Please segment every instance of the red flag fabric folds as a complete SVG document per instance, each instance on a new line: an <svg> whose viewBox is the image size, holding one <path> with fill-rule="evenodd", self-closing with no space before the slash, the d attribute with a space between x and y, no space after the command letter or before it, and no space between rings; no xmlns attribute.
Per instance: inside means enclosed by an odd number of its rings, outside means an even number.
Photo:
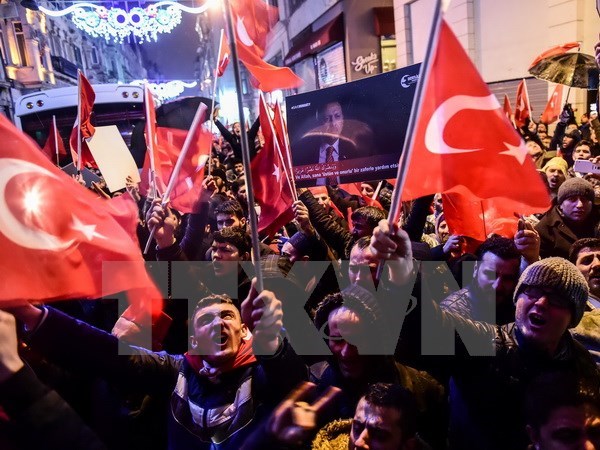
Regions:
<svg viewBox="0 0 600 450"><path fill-rule="evenodd" d="M276 137L273 132L272 120L263 98L261 95L259 119L265 143L263 147L251 163L251 172L255 199L261 208L258 224L258 231L272 236L284 225L291 221L294 217L292 209L293 198L287 174L286 164L279 155L276 146Z"/></svg>
<svg viewBox="0 0 600 450"><path fill-rule="evenodd" d="M527 118L531 119L530 114L530 104L527 91L525 79L518 84L515 110L514 115L515 124L517 127L521 127L525 126Z"/></svg>
<svg viewBox="0 0 600 450"><path fill-rule="evenodd" d="M235 0L231 2L232 19L234 24L236 44L239 58L244 64L256 81L257 87L263 91L267 92L279 89L288 89L301 86L304 82L287 67L277 67L267 63L262 59L265 55L266 39L270 28L276 23L278 16L277 8L271 6L260 0Z"/></svg>
<svg viewBox="0 0 600 450"><path fill-rule="evenodd" d="M503 110L505 114L509 121L512 121L512 116L513 114L511 105L507 94L505 94L504 97Z"/></svg>
<svg viewBox="0 0 600 450"><path fill-rule="evenodd" d="M231 52L228 39L225 33L221 32L220 51L218 56L217 73L218 77L223 76L228 65L230 60Z"/></svg>
<svg viewBox="0 0 600 450"><path fill-rule="evenodd" d="M69 140L74 163L77 159L78 144L77 140L78 136L77 126L80 123L82 144L81 155L81 168L89 164L94 167L97 167L90 150L85 139L91 138L95 132L95 128L91 123L91 116L95 98L95 93L91 85L82 72L79 72L78 82L80 95L79 104L80 104L79 115L76 120Z"/></svg>
<svg viewBox="0 0 600 450"><path fill-rule="evenodd" d="M42 147L42 152L47 156L49 160L56 164L56 154L60 157L68 156L62 139L58 131L54 125L54 122L52 122L49 129L48 138L43 148Z"/></svg>
<svg viewBox="0 0 600 450"><path fill-rule="evenodd" d="M563 85L557 84L543 112L540 120L544 123L549 124L555 122L558 118L561 112L562 108L561 104L562 102Z"/></svg>
<svg viewBox="0 0 600 450"><path fill-rule="evenodd" d="M132 237L137 221L137 207L133 202L116 210L111 202L100 199L64 174L44 157L29 138L17 130L5 117L0 115L0 140L4 143L0 148L0 200L3 206L0 215L0 259L4 282L0 284L0 301L5 303L17 300L45 301L74 298L95 298L121 291L143 292L145 301L161 297L146 271L138 244Z"/></svg>
<svg viewBox="0 0 600 450"><path fill-rule="evenodd" d="M547 50L536 57L529 67L529 70L544 59L553 56L562 54L574 48L579 48L581 45L577 42L565 43L567 44L558 45Z"/></svg>
<svg viewBox="0 0 600 450"><path fill-rule="evenodd" d="M447 192L462 189L472 198L482 199L500 197L518 201L528 206L528 211L518 211L524 214L547 210L550 205L550 198L520 137L506 118L499 103L479 74L448 25L442 19L438 42L433 55L429 76L424 87L421 112L417 119L414 135L414 143L403 194L404 201L439 192Z"/></svg>
<svg viewBox="0 0 600 450"><path fill-rule="evenodd" d="M200 196L202 183L204 176L204 167L207 161L210 150L211 137L209 132L205 130L200 126L193 140L173 190L170 196L170 206L182 213L198 212L198 200ZM164 127L156 127L157 145L155 149L155 160L158 189L160 194L164 193L186 138L188 131ZM145 196L149 189L149 156L147 152L141 176L140 190Z"/></svg>

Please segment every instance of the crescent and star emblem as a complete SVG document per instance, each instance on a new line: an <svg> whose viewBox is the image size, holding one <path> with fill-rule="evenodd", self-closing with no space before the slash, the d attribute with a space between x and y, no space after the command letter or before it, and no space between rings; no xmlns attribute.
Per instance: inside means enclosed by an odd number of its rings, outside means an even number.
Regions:
<svg viewBox="0 0 600 450"><path fill-rule="evenodd" d="M238 17L236 27L238 37L241 42L248 47L252 47L254 44L253 40L251 39L243 22L244 18L242 17Z"/></svg>
<svg viewBox="0 0 600 450"><path fill-rule="evenodd" d="M43 250L59 252L67 249L77 242L74 238L66 241L60 239L56 236L39 229L33 229L26 226L11 213L6 201L6 186L16 176L29 173L35 173L57 179L56 175L44 168L24 160L11 158L0 158L0 204L0 232L9 240L22 247L33 250ZM96 225L86 225L77 216L73 215L71 229L78 231L91 241L94 237L99 238L106 238L95 231Z"/></svg>
<svg viewBox="0 0 600 450"><path fill-rule="evenodd" d="M451 119L455 115L461 111L466 110L493 111L501 108L494 94L490 94L489 96L481 97L462 95L458 95L451 97L438 106L431 117L426 128L425 139L425 145L428 151L435 154L459 154L479 151L483 148L458 148L448 145L444 139L444 131L447 124ZM528 153L522 140L519 146L515 146L505 142L504 143L506 150L499 153L515 157L522 165Z"/></svg>

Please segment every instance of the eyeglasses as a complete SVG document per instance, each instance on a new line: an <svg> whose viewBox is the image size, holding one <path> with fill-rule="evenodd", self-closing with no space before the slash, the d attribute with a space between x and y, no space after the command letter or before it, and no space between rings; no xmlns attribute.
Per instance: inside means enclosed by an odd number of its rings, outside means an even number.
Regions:
<svg viewBox="0 0 600 450"><path fill-rule="evenodd" d="M567 298L562 295L544 289L539 287L532 286L528 286L523 290L523 294L529 299L537 302L540 298L545 297L549 304L556 307L565 308L569 307L571 303L570 299Z"/></svg>

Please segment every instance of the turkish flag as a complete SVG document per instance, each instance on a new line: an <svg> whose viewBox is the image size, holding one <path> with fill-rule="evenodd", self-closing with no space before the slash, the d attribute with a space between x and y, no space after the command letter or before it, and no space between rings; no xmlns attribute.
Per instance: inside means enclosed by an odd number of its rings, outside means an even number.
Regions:
<svg viewBox="0 0 600 450"><path fill-rule="evenodd" d="M0 302L7 303L21 300L44 301L77 298L96 298L127 290L144 296L132 298L138 307L163 298L146 272L139 246L133 237L138 218L136 204L125 196L121 200L107 201L99 198L90 191L75 182L47 160L29 138L15 128L5 117L0 115L0 181L0 259L3 281L0 285Z"/></svg>
<svg viewBox="0 0 600 450"><path fill-rule="evenodd" d="M289 143L289 138L287 126L278 102L276 103L273 109L274 113L272 122L279 144L280 148L284 157L284 162L289 174L293 174L292 166L291 151Z"/></svg>
<svg viewBox="0 0 600 450"><path fill-rule="evenodd" d="M563 85L557 84L552 95L549 100L543 112L540 120L544 123L548 124L552 123L557 120L561 112L562 95L563 91Z"/></svg>
<svg viewBox="0 0 600 450"><path fill-rule="evenodd" d="M151 176L151 169L153 164L155 171L156 187L160 192L164 192L164 181L161 177L163 173L161 169L163 162L162 158L170 163L168 157L164 158L160 151L158 142L156 114L154 100L153 96L148 86L149 85L145 85L145 96L146 118L145 136L146 140L146 153L142 170L140 188L142 194L147 197L154 196L151 187L152 183ZM153 163L150 162L153 157Z"/></svg>
<svg viewBox="0 0 600 450"><path fill-rule="evenodd" d="M78 117L77 117L69 139L73 160L77 163L78 155L78 126L81 130L81 137L82 141L81 148L81 162L77 164L78 168L83 167L89 164L93 167L98 168L95 162L87 144L86 139L90 138L94 135L95 129L91 122L91 116L95 98L95 93L90 83L80 70L79 72L78 81L79 92L78 109Z"/></svg>
<svg viewBox="0 0 600 450"><path fill-rule="evenodd" d="M232 0L231 5L232 19L234 24L236 44L239 58L256 81L256 86L263 91L267 92L279 89L288 89L298 87L304 83L302 79L295 75L291 69L286 67L277 67L267 63L263 59L265 52L267 35L272 26L278 21L278 9L271 6L260 0Z"/></svg>
<svg viewBox="0 0 600 450"><path fill-rule="evenodd" d="M425 83L420 114L413 133L413 147L408 164L408 168L402 199L408 200L432 194L464 189L472 197L481 199L501 197L521 202L531 208L523 214L538 211L546 211L550 205L550 198L519 135L507 119L499 103L479 74L448 25L442 19L438 42L434 47L428 77L423 77Z"/></svg>
<svg viewBox="0 0 600 450"><path fill-rule="evenodd" d="M199 205L198 201L201 193L204 176L204 168L209 157L212 141L210 133L200 125L193 139L170 196L170 206L182 213L198 212ZM166 186L170 179L189 131L164 127L156 127L155 131L157 138L157 143L155 153L155 161L157 188L161 195L165 192ZM141 177L140 191L146 196L149 190L149 155L147 152Z"/></svg>
<svg viewBox="0 0 600 450"><path fill-rule="evenodd" d="M294 218L292 208L293 198L285 162L280 155L277 149L272 120L263 96L261 94L259 104L259 118L265 143L262 149L251 162L251 171L254 194L256 202L260 205L261 211L258 223L258 231L272 236L283 226Z"/></svg>
<svg viewBox="0 0 600 450"><path fill-rule="evenodd" d="M230 60L231 52L228 40L223 30L221 30L221 34L219 50L217 69L217 73L218 77L222 77L226 69Z"/></svg>
<svg viewBox="0 0 600 450"><path fill-rule="evenodd" d="M527 205L514 200L498 197L483 199L474 198L467 192L456 191L442 194L445 218L448 224L451 233L470 237L482 243L490 234L496 234L512 239L517 231L519 216L530 209Z"/></svg>
<svg viewBox="0 0 600 450"><path fill-rule="evenodd" d="M48 138L43 148L42 147L42 152L47 156L49 160L58 165L57 159L61 157L68 156L62 139L56 127L54 120L53 120L48 134Z"/></svg>
<svg viewBox="0 0 600 450"><path fill-rule="evenodd" d="M362 194L361 186L361 182L355 182L353 183L349 183L341 184L337 187L344 190L350 194L355 195L363 199L367 206L373 206L382 209L384 209L380 203L380 202L370 197L366 196Z"/></svg>
<svg viewBox="0 0 600 450"><path fill-rule="evenodd" d="M566 43L567 44L558 45L547 50L541 54L536 57L529 67L529 69L533 68L533 67L544 59L549 57L566 53L569 50L580 47L580 44L576 42Z"/></svg>
<svg viewBox="0 0 600 450"><path fill-rule="evenodd" d="M512 116L513 114L511 105L507 94L505 94L504 97L503 110L505 114L509 121L512 121Z"/></svg>
<svg viewBox="0 0 600 450"><path fill-rule="evenodd" d="M514 115L515 125L518 127L523 127L526 123L526 119L530 118L530 104L527 91L526 84L524 78L518 85L517 93L515 110Z"/></svg>

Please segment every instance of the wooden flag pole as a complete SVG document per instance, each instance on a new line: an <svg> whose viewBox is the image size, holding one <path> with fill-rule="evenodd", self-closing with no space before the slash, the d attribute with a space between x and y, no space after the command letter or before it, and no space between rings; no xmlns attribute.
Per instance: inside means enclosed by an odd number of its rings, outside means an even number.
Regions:
<svg viewBox="0 0 600 450"><path fill-rule="evenodd" d="M148 96L152 95L149 88L148 84L144 82L145 102L146 126L147 146L149 151L150 171L150 178L149 182L150 186L150 198L154 199L157 197L156 180L155 160L154 157L155 156L154 149L154 137L151 132L152 125L150 122L151 113L150 115L150 103L148 100Z"/></svg>
<svg viewBox="0 0 600 450"><path fill-rule="evenodd" d="M59 166L59 156L58 139L59 139L57 126L56 123L56 116L54 115L52 116L53 126L54 140L56 156L56 162L58 168Z"/></svg>
<svg viewBox="0 0 600 450"><path fill-rule="evenodd" d="M168 185L163 195L161 202L161 205L164 209L169 202L170 194L174 188L180 171L197 130L201 124L204 117L204 113L207 109L206 105L200 102L199 105L190 128L186 136L183 147L179 155L176 163L170 177ZM147 254L152 240L156 231L156 227L153 227L144 249L144 254Z"/></svg>
<svg viewBox="0 0 600 450"><path fill-rule="evenodd" d="M78 70L78 102L77 115L78 113L77 122L77 172L78 177L81 173L81 158L82 154L81 129L81 76L81 70Z"/></svg>
<svg viewBox="0 0 600 450"><path fill-rule="evenodd" d="M287 130L287 127L283 119L281 112L281 107L279 104L278 106L280 118L282 122L282 130L286 149L287 166L292 173L290 174L290 178L292 185L292 194L294 201L298 201L298 197L297 192L293 170L293 167L291 157L291 147Z"/></svg>
<svg viewBox="0 0 600 450"><path fill-rule="evenodd" d="M294 185L292 183L292 179L290 175L286 161L283 157L282 151L272 122L269 116L269 124L272 135L274 139L275 146L277 150L279 159L282 163L283 168L287 178L287 182L290 189L293 200L296 201L298 200ZM263 104L267 113L270 114L263 94L261 90L260 95L260 100Z"/></svg>
<svg viewBox="0 0 600 450"><path fill-rule="evenodd" d="M219 78L218 72L219 62L219 56L221 55L222 45L223 41L224 29L221 29L220 34L219 46L217 56L217 65L214 71L214 79L212 95L212 99L211 106L212 110L210 113L210 133L211 137L209 145L210 145L209 152L210 157L209 161L208 176L210 176L212 171L212 146L214 125L214 121L213 114L215 109L215 105L217 86L217 81Z"/></svg>
<svg viewBox="0 0 600 450"><path fill-rule="evenodd" d="M245 125L246 121L244 115L242 97L242 87L238 57L237 56L237 46L233 26L231 8L229 0L224 0L223 3L225 10L224 12L226 21L228 34L230 37L230 46L238 100L238 108L241 127L241 143L246 187L252 242L252 261L254 265L257 281L257 289L259 293L264 289L262 273L260 263L260 249L258 233L258 220L254 204L254 199L253 186L251 172L251 163L247 133Z"/></svg>

